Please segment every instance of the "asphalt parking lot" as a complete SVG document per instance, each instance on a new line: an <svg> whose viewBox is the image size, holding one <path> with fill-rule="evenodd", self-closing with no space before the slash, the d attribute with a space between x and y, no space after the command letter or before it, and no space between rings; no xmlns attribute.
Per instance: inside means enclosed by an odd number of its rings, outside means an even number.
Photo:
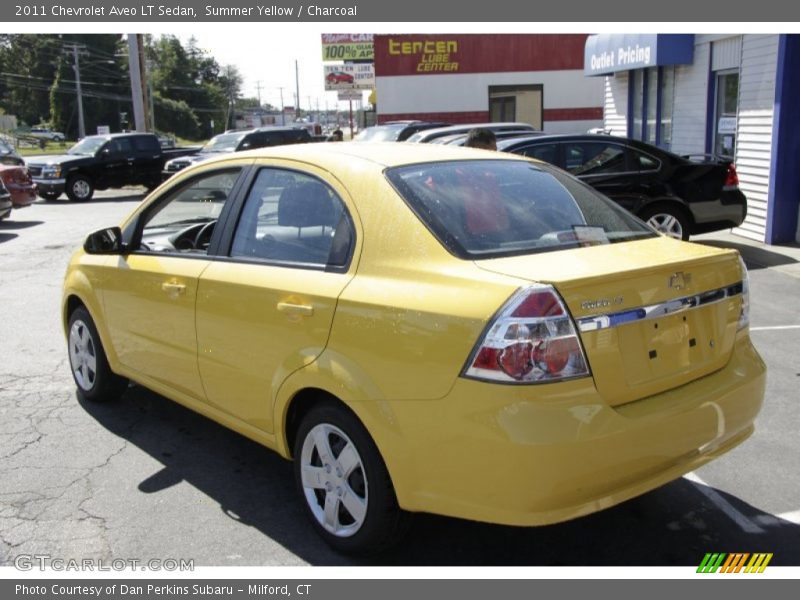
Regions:
<svg viewBox="0 0 800 600"><path fill-rule="evenodd" d="M741 249L751 269L751 335L769 367L767 398L753 438L721 459L662 488L598 514L563 524L539 528L502 527L419 514L403 542L393 552L360 562L334 554L316 537L295 495L290 464L256 444L140 387L131 387L119 402L103 405L78 401L69 370L59 311L62 276L70 254L91 230L118 223L143 197L134 190L99 193L91 203L41 202L17 212L0 224L0 565L13 563L19 555L48 555L54 558L193 559L196 565L686 565L698 565L706 552L773 552L772 565L800 565L800 477L798 473L800 405L800 363L797 352L800 347L800 251L753 245L728 234L703 236L701 242Z"/></svg>

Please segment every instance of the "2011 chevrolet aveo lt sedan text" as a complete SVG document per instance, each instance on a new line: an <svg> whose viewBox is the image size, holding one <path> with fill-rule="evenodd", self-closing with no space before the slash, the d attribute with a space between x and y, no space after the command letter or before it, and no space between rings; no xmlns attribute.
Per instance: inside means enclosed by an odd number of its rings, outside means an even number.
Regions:
<svg viewBox="0 0 800 600"><path fill-rule="evenodd" d="M664 238L578 180L553 166L516 156L456 147L345 143L271 148L221 157L186 170L151 194L121 226L92 233L70 262L64 286L63 314L71 368L80 394L91 401L119 397L131 380L197 411L294 460L298 493L315 527L327 542L342 552L374 552L395 540L409 512L428 512L502 524L539 525L575 518L610 506L660 486L730 450L749 436L764 396L765 368L748 335L748 276L738 253Z"/></svg>

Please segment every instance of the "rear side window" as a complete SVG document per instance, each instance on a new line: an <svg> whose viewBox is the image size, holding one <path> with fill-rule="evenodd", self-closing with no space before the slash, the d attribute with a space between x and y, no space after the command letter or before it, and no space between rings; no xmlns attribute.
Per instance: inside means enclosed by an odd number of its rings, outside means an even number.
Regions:
<svg viewBox="0 0 800 600"><path fill-rule="evenodd" d="M564 144L566 170L575 175L596 175L623 172L627 171L625 148L617 144L598 142L578 142Z"/></svg>
<svg viewBox="0 0 800 600"><path fill-rule="evenodd" d="M136 151L142 153L152 153L150 152L160 153L161 147L157 138L150 136L137 136L133 138L133 146Z"/></svg>
<svg viewBox="0 0 800 600"><path fill-rule="evenodd" d="M515 153L547 162L551 164L557 164L558 156L558 148L557 144L540 144L538 145L524 147Z"/></svg>
<svg viewBox="0 0 800 600"><path fill-rule="evenodd" d="M445 247L460 258L484 258L541 252L591 245L611 243L656 236L651 230L611 201L588 186L553 167L520 161L477 160L444 162L400 167L387 170L387 177L409 206Z"/></svg>
<svg viewBox="0 0 800 600"><path fill-rule="evenodd" d="M343 202L331 188L312 176L292 170L265 168L260 171L250 191L234 235L231 256L261 260L286 266L299 266L317 268L343 268L349 263L354 237L354 229Z"/></svg>

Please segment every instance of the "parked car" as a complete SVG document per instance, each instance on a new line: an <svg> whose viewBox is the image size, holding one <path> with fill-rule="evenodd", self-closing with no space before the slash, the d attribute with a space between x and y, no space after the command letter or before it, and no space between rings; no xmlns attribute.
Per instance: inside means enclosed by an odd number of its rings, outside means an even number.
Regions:
<svg viewBox="0 0 800 600"><path fill-rule="evenodd" d="M458 133L436 138L430 141L430 143L460 146L464 145L468 137L469 133ZM494 132L496 140L518 137L530 137L533 135L545 135L541 132L533 132L530 130L509 130L507 131L502 131Z"/></svg>
<svg viewBox="0 0 800 600"><path fill-rule="evenodd" d="M332 71L326 75L326 80L328 84L335 84L346 83L351 84L354 82L354 78L352 74L346 72L340 71Z"/></svg>
<svg viewBox="0 0 800 600"><path fill-rule="evenodd" d="M396 542L407 512L429 512L494 523L531 526L573 519L645 493L703 465L746 440L765 396L765 366L749 339L747 272L736 251L686 243L658 234L610 200L558 168L509 154L448 146L344 143L286 146L210 159L182 172L141 203L121 225L92 233L70 261L64 284L62 310L70 366L80 396L99 402L119 397L130 379L205 415L293 460L299 499L317 531L333 547L344 552L374 551Z"/></svg>
<svg viewBox="0 0 800 600"><path fill-rule="evenodd" d="M37 187L25 166L11 165L0 165L0 179L10 194L14 208L19 208L27 206L35 202L37 195Z"/></svg>
<svg viewBox="0 0 800 600"><path fill-rule="evenodd" d="M214 137L198 152L194 154L177 158L166 162L162 174L163 179L168 178L184 168L197 163L226 153L287 144L308 143L312 141L312 137L306 126L268 126L254 129L229 131Z"/></svg>
<svg viewBox="0 0 800 600"><path fill-rule="evenodd" d="M24 165L24 161L21 156L17 153L12 145L3 139L0 139L0 164L5 165Z"/></svg>
<svg viewBox="0 0 800 600"><path fill-rule="evenodd" d="M38 138L43 139L50 141L65 141L66 137L64 133L60 132L53 131L47 128L39 127L35 127L30 129L28 135Z"/></svg>
<svg viewBox="0 0 800 600"><path fill-rule="evenodd" d="M496 123L478 123L455 125L421 131L409 137L407 141L413 143L429 143L438 138L460 134L467 134L471 129L478 128L486 128L496 133L507 131L526 131L536 132L536 127L526 123L504 122Z"/></svg>
<svg viewBox="0 0 800 600"><path fill-rule="evenodd" d="M747 210L746 198L739 188L736 170L730 159L717 158L694 162L649 144L630 139L604 135L581 134L577 135L559 135L518 138L498 142L498 150L540 159L563 168L604 194L664 234L685 240L691 235L736 227L744 221Z"/></svg>
<svg viewBox="0 0 800 600"><path fill-rule="evenodd" d="M0 182L0 221L4 220L12 212L13 205L9 191L5 187L1 180Z"/></svg>
<svg viewBox="0 0 800 600"><path fill-rule="evenodd" d="M381 141L395 141L399 142L404 141L414 134L420 131L448 126L448 123L440 122L431 122L410 120L408 121L392 121L366 128L356 135L353 141L363 142L368 141L374 142Z"/></svg>
<svg viewBox="0 0 800 600"><path fill-rule="evenodd" d="M116 134L87 136L62 155L36 156L29 157L27 164L34 181L38 186L40 195L47 200L54 200L65 192L71 201L87 201L91 199L95 191L132 185L143 185L149 189L155 188L160 182L163 165L169 158L197 152L197 148L162 149L157 135L145 133L120 133Z"/></svg>

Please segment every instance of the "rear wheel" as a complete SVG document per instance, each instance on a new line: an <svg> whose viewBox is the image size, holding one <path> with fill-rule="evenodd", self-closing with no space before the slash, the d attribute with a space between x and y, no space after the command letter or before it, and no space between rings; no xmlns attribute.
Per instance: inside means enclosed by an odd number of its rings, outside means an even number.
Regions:
<svg viewBox="0 0 800 600"><path fill-rule="evenodd" d="M315 406L303 419L299 427L294 449L295 478L297 487L306 509L317 531L329 545L338 551L350 554L372 554L395 544L404 531L407 515L399 508L389 475L374 443L364 427L352 413L333 402Z"/></svg>
<svg viewBox="0 0 800 600"><path fill-rule="evenodd" d="M691 223L691 219L683 208L675 204L659 204L654 206L645 208L638 216L658 231L663 234L676 239L680 239L685 241L689 239Z"/></svg>
<svg viewBox="0 0 800 600"><path fill-rule="evenodd" d="M79 307L73 311L69 319L68 332L68 352L70 365L73 377L79 392L84 398L94 401L107 401L115 399L122 395L128 384L128 380L113 373L110 368L96 328L91 317L85 308Z"/></svg>
<svg viewBox="0 0 800 600"><path fill-rule="evenodd" d="M92 181L86 175L75 175L68 180L66 186L66 193L70 201L77 202L82 202L90 200L92 198L94 191L94 186Z"/></svg>

